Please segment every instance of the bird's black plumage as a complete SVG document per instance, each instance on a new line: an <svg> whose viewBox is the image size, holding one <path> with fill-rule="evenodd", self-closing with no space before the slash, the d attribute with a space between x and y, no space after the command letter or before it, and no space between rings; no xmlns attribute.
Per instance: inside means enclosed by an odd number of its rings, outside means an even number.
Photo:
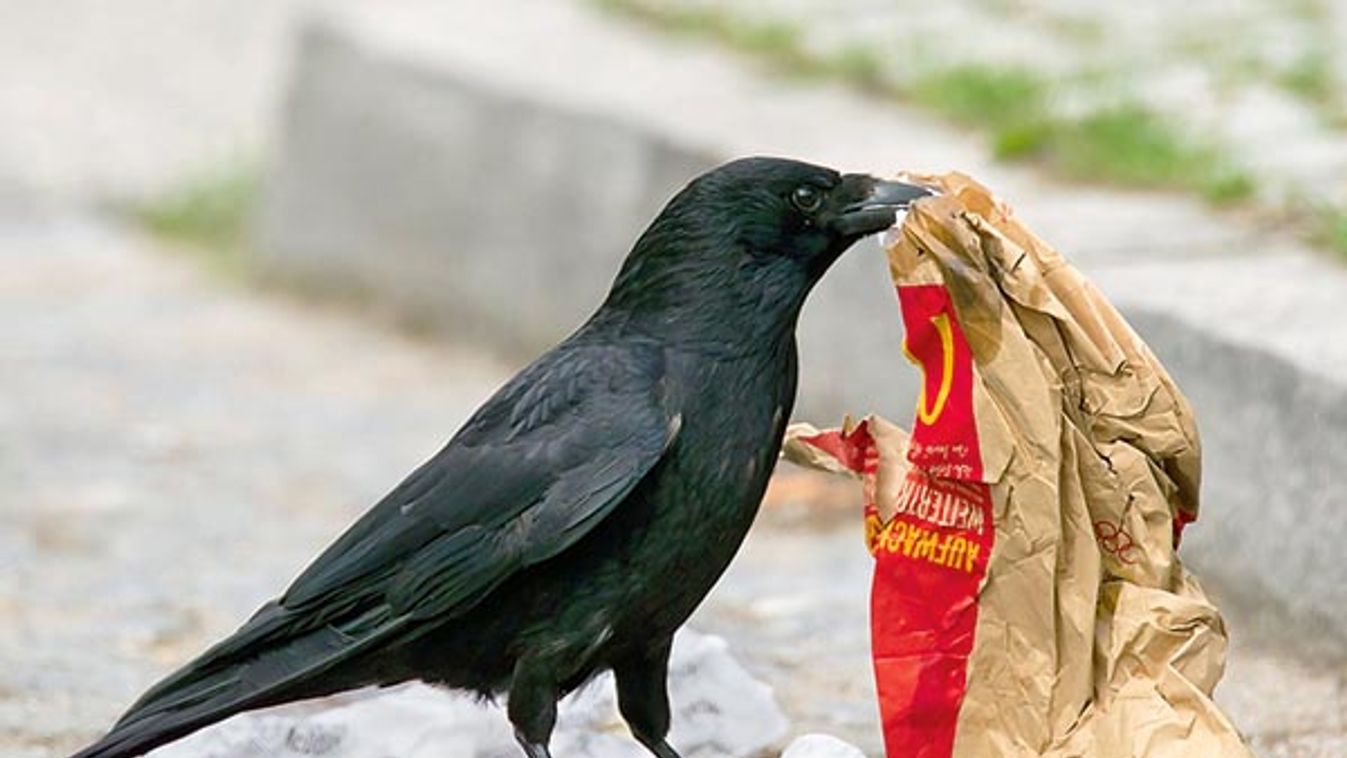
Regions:
<svg viewBox="0 0 1347 758"><path fill-rule="evenodd" d="M582 327L503 386L441 450L378 503L307 568L279 598L267 604L235 633L146 692L101 741L79 753L78 758L134 756L241 711L366 685L421 679L487 694L509 692L508 715L528 756L546 756L558 698L603 669L615 671L621 711L638 739L661 758L677 755L665 741L670 716L664 678L672 636L727 566L756 513L794 401L796 377L795 323L807 293L828 267L854 240L893 222L893 185L784 159L738 160L696 179L675 197L635 244L603 305ZM922 193L909 187L902 202Z"/></svg>

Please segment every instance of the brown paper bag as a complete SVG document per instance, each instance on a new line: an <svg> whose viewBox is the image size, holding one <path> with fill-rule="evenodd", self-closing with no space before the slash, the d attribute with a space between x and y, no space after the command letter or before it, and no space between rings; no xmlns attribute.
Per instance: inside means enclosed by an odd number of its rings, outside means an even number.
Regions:
<svg viewBox="0 0 1347 758"><path fill-rule="evenodd" d="M1013 218L1010 209L965 175L917 178L943 193L918 202L885 241L906 331L903 350L924 374L911 434L875 416L827 432L798 424L787 434L786 457L805 465L858 475L864 483L868 545L876 560L872 597L872 649L888 757L921 758L1208 756L1251 756L1239 735L1209 698L1223 670L1226 640L1221 618L1176 554L1180 531L1197 516L1201 450L1191 407L1157 360L1115 310L1075 268Z"/></svg>

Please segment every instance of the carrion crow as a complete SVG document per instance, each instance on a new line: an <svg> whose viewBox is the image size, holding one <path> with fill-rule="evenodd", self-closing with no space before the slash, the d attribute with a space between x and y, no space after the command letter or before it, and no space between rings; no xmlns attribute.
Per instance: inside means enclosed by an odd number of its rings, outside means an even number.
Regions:
<svg viewBox="0 0 1347 758"><path fill-rule="evenodd" d="M408 476L315 560L278 599L264 605L242 628L148 690L100 741L77 754L77 758L132 757L242 711L369 685L388 685L415 679L490 695L508 692L507 713L528 758L546 757L558 699L606 668L614 671L620 710L636 739L661 758L677 758L666 738L670 717L665 678L672 637L727 567L753 520L778 453L796 391L795 325L806 295L838 256L861 237L890 227L898 210L927 190L783 159L749 158L727 164L696 179L676 195L636 242L601 306L575 333L516 375L482 406L442 450Z"/></svg>

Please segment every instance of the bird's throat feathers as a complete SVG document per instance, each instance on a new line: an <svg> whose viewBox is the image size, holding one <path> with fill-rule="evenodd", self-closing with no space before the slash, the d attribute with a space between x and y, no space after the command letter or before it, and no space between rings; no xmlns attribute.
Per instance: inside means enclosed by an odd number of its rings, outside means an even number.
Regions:
<svg viewBox="0 0 1347 758"><path fill-rule="evenodd" d="M814 272L807 264L774 251L754 250L735 237L733 224L678 224L662 217L643 235L624 264L596 318L665 341L691 345L695 343L714 344L728 350L752 350L791 339L803 302L822 272Z"/></svg>

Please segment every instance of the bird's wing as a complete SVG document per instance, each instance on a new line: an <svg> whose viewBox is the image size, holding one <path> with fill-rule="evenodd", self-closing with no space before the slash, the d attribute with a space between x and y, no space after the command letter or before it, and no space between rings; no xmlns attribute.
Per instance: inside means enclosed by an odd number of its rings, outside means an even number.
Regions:
<svg viewBox="0 0 1347 758"><path fill-rule="evenodd" d="M151 689L125 716L118 726L217 697L219 679L240 690L229 702L248 702L257 694L309 676L424 619L462 615L514 572L558 554L581 538L618 505L658 462L678 432L679 418L668 410L662 394L662 364L658 351L564 346L539 360L500 390L446 446L369 511L300 575L281 598L266 605L235 633Z"/></svg>
<svg viewBox="0 0 1347 758"><path fill-rule="evenodd" d="M658 351L589 347L552 353L514 379L482 408L451 443L391 493L310 566L287 591L279 604L294 611L377 587L393 615L425 617L465 611L466 605L516 570L554 556L580 539L629 493L663 455L679 426L660 395L662 367Z"/></svg>

